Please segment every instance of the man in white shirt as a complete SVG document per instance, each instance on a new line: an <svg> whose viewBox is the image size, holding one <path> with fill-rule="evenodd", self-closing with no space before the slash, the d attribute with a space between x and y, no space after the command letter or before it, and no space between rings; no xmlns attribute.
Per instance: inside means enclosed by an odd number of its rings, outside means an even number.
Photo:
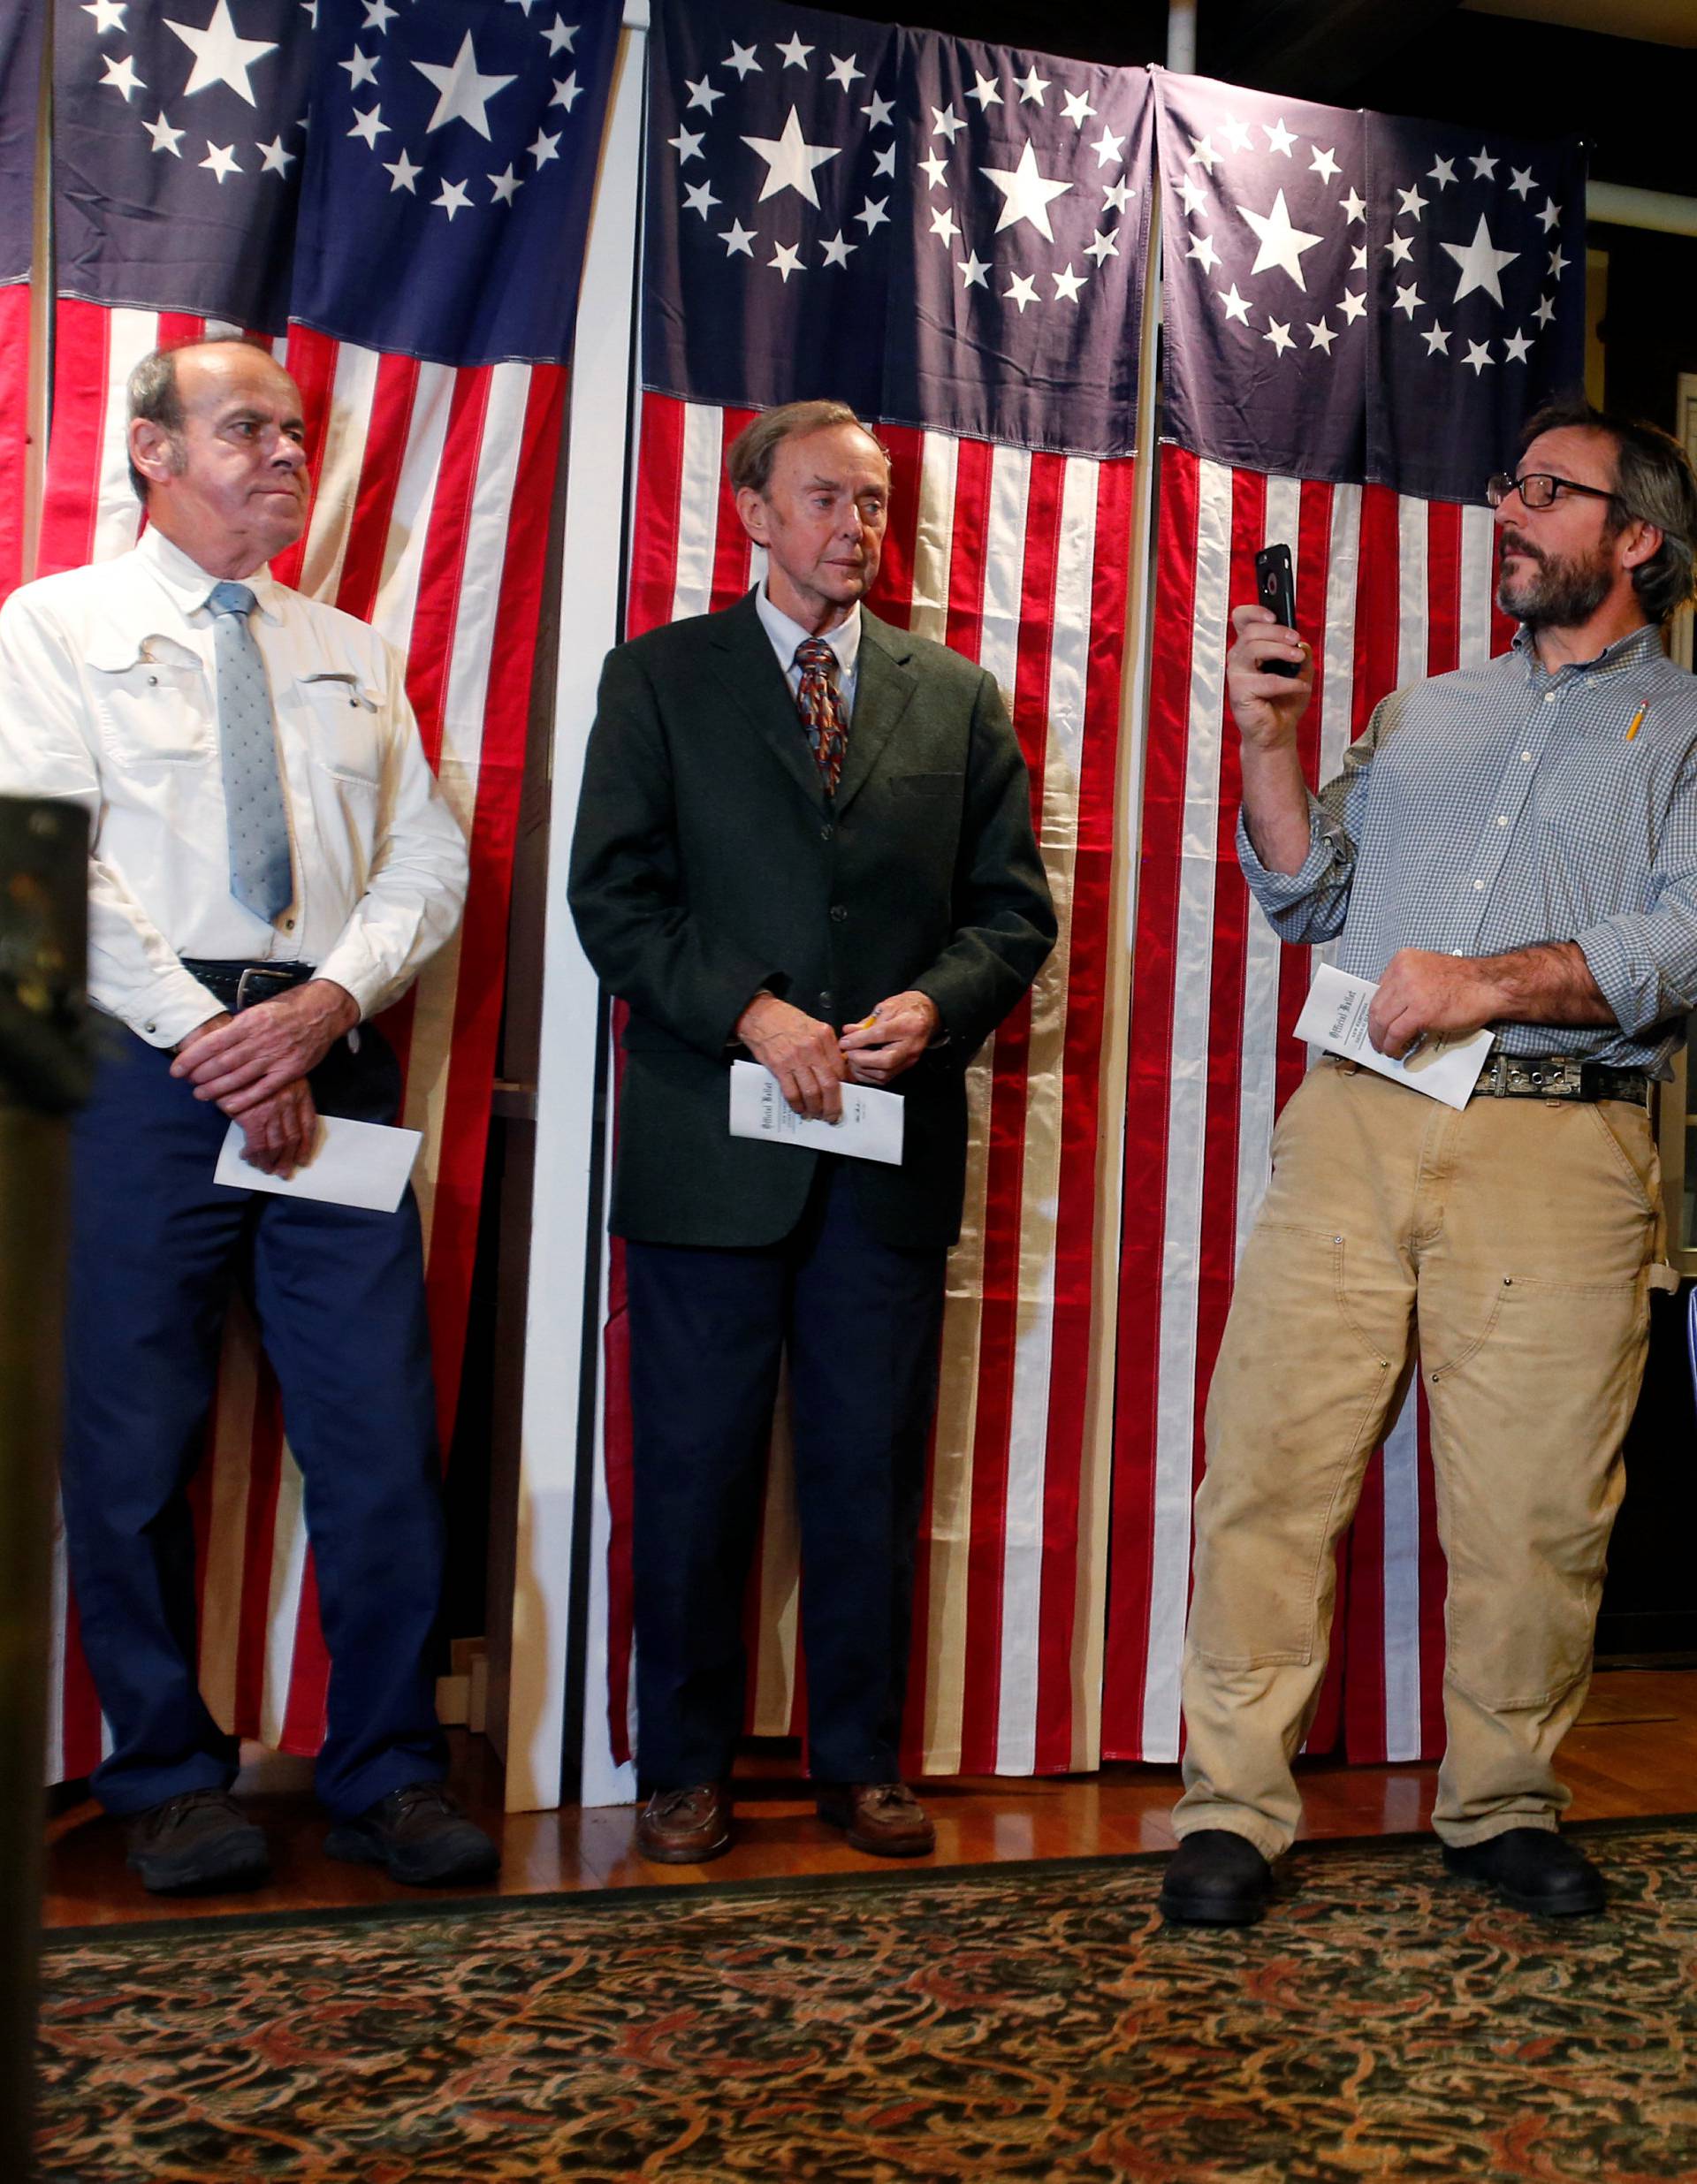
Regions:
<svg viewBox="0 0 1697 2184"><path fill-rule="evenodd" d="M277 584L265 564L301 534L309 498L299 392L257 344L215 339L153 354L131 376L129 457L148 528L129 554L24 586L0 610L0 790L76 801L91 817L89 996L106 1019L95 1091L74 1130L64 1483L67 1546L83 1640L113 1743L93 1783L107 1809L129 1820L129 1861L149 1889L171 1893L255 1884L269 1870L266 1840L229 1796L238 1754L198 1693L193 1530L186 1494L210 1404L226 1302L238 1278L249 1286L301 1472L331 1673L316 1787L334 1818L328 1849L421 1884L486 1876L498 1853L448 1797L428 1656L440 1588L443 1526L418 1215L411 1194L389 1215L217 1185L212 1173L231 1119L255 1168L287 1177L310 1157L320 1112L392 1122L400 1090L395 1056L365 1018L396 998L459 923L467 878L466 844L422 750L396 654L362 622Z"/></svg>

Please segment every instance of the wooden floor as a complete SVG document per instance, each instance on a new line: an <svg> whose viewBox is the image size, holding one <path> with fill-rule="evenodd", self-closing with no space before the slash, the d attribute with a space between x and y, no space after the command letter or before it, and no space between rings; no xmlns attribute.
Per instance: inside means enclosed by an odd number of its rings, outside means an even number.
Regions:
<svg viewBox="0 0 1697 2184"><path fill-rule="evenodd" d="M788 1747L760 1748L738 1763L738 1841L710 1868L652 1868L634 1853L631 1807L504 1815L498 1764L485 1742L455 1733L453 1780L467 1807L502 1841L501 1891L516 1894L874 1869L817 1819ZM373 1869L340 1864L323 1856L324 1818L308 1796L299 1791L255 1794L249 1807L270 1832L277 1873L265 1890L212 1899L149 1899L124 1868L122 1829L88 1801L59 1812L49 1823L45 1919L51 1927L420 1899ZM1176 1790L1176 1769L1117 1765L1091 1777L929 1781L919 1787L938 1829L937 1864L956 1864L1163 1850L1173 1842L1168 1817ZM1558 1770L1573 1792L1571 1820L1697 1811L1697 1669L1600 1673L1580 1723L1563 1749ZM1437 1770L1430 1765L1351 1768L1321 1762L1302 1766L1306 1835L1316 1838L1403 1833L1427 1825Z"/></svg>

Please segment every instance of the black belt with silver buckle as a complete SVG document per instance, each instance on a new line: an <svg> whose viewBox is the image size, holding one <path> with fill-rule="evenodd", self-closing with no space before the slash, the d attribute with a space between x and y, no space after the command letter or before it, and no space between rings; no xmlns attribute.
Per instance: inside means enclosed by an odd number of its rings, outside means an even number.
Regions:
<svg viewBox="0 0 1697 2184"><path fill-rule="evenodd" d="M1571 1057L1518 1056L1497 1053L1488 1056L1473 1095L1498 1098L1524 1098L1592 1102L1607 1100L1625 1100L1641 1106L1648 1105L1648 1079L1643 1071L1619 1068Z"/></svg>
<svg viewBox="0 0 1697 2184"><path fill-rule="evenodd" d="M269 1000L313 978L316 966L296 962L248 962L182 958L184 968L233 1013Z"/></svg>

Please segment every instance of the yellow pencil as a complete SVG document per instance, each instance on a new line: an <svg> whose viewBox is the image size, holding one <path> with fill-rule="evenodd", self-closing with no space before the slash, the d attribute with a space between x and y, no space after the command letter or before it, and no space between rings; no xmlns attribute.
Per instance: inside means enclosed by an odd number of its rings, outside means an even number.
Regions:
<svg viewBox="0 0 1697 2184"><path fill-rule="evenodd" d="M1625 733L1625 740L1629 742L1635 738L1648 713L1648 704L1641 704L1634 715Z"/></svg>

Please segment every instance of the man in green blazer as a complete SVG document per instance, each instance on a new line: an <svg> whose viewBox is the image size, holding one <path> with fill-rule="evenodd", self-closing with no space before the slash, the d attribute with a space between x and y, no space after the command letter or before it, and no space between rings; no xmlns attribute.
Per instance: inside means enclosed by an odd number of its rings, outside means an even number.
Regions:
<svg viewBox="0 0 1697 2184"><path fill-rule="evenodd" d="M917 1855L933 1847L932 1825L898 1775L913 1569L936 1374L946 1251L959 1231L966 1148L965 1065L1029 986L1053 944L1056 927L1033 835L1028 774L993 678L956 654L881 622L861 604L877 573L887 514L890 468L879 445L843 404L809 401L757 417L729 451L740 519L768 559L765 581L730 610L660 628L609 654L587 754L569 894L583 947L605 985L628 1004L611 1227L626 1240L635 1468L634 1564L643 1853L666 1863L711 1858L730 1846L730 1768L744 1701L741 1615L780 1361L788 1356L801 1547L810 1760L820 1815L875 1854ZM898 1167L729 1134L729 1066L738 1058L765 1064L798 1114L835 1122L845 1081L896 1091L904 1101L903 1155Z"/></svg>

